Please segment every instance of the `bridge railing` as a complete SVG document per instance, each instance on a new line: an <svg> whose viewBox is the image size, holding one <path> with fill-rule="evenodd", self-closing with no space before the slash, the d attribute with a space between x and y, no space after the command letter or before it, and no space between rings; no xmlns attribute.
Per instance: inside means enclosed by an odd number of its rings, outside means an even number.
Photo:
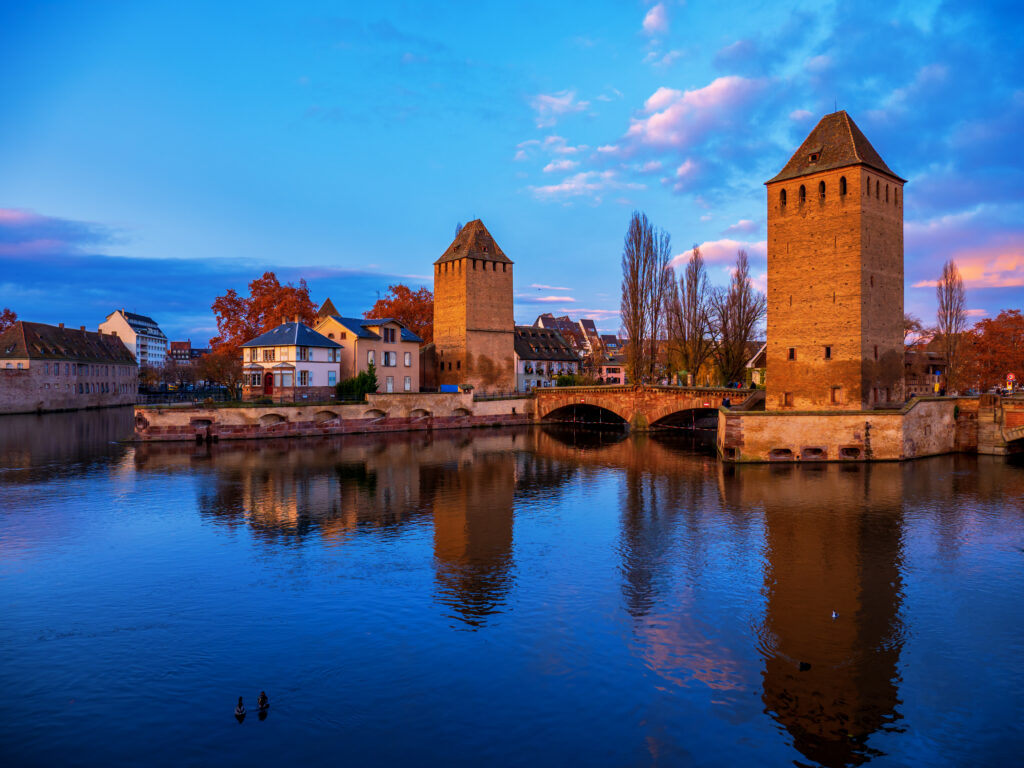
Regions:
<svg viewBox="0 0 1024 768"><path fill-rule="evenodd" d="M660 385L640 385L641 390L696 396L729 397L734 400L738 398L745 399L758 390L754 389L715 387L695 387ZM637 385L594 385L590 386L557 387L536 390L537 396L552 397L562 394L589 393L600 394L623 394L634 393L637 389Z"/></svg>

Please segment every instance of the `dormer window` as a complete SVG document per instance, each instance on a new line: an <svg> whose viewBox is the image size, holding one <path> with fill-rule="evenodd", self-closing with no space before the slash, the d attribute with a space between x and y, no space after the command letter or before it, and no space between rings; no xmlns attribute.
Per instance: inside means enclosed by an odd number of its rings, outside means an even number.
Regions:
<svg viewBox="0 0 1024 768"><path fill-rule="evenodd" d="M818 162L819 154L818 152L814 152L809 155L809 162L813 164Z"/></svg>

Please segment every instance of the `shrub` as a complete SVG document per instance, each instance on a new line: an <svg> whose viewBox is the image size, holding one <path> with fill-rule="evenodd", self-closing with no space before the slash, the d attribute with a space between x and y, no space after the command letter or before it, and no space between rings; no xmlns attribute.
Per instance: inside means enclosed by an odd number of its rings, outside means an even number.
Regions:
<svg viewBox="0 0 1024 768"><path fill-rule="evenodd" d="M341 400L363 400L366 394L376 392L378 388L375 366L371 363L366 370L351 378L340 381L336 386L336 397Z"/></svg>

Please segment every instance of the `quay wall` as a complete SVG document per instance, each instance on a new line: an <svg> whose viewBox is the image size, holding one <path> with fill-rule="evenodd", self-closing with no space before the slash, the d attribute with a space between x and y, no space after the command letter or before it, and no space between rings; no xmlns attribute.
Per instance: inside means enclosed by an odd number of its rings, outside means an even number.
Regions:
<svg viewBox="0 0 1024 768"><path fill-rule="evenodd" d="M719 455L729 462L854 461L904 460L960 451L976 451L978 444L978 398L917 398L900 410L878 410L846 412L808 411L737 412L726 409L720 409L717 442Z"/></svg>
<svg viewBox="0 0 1024 768"><path fill-rule="evenodd" d="M369 394L364 403L348 404L329 403L294 405L273 404L240 406L136 407L135 412L135 439L141 441L178 441L252 439L278 437L328 435L529 424L533 417L533 400L527 398L474 402L472 394L450 393L412 393L408 394Z"/></svg>
<svg viewBox="0 0 1024 768"><path fill-rule="evenodd" d="M137 367L112 364L94 365L65 364L65 369L72 373L50 374L40 361L27 361L27 367L19 369L0 368L0 414L64 411L134 405L137 398ZM54 371L60 367L60 362L54 362Z"/></svg>

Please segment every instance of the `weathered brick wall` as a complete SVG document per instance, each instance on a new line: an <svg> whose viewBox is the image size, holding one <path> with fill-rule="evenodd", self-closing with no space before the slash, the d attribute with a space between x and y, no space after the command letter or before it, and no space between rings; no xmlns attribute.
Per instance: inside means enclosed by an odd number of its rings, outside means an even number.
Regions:
<svg viewBox="0 0 1024 768"><path fill-rule="evenodd" d="M61 375L46 375L44 364L33 361L29 368L17 369L0 369L0 414L45 411L70 410L135 404L137 397L138 382L136 366L123 366L129 370L127 375L116 375L109 373L115 366L97 366L101 370L106 370L107 374L64 375L62 362ZM79 384L89 384L90 393L79 393ZM101 383L109 385L111 392L99 392ZM125 385L128 392L118 392Z"/></svg>
<svg viewBox="0 0 1024 768"><path fill-rule="evenodd" d="M896 182L856 167L847 167L767 185L768 230L767 410L784 409L784 392L792 393L792 409L857 410L871 406L873 388L888 388L890 401L902 402L903 348L903 286L902 189L896 197ZM883 183L881 201L867 195L867 178ZM840 403L833 402L833 387L840 387ZM884 184L890 184L890 202L885 202ZM845 179L847 194L840 194L841 180ZM818 190L821 181L826 185L824 199ZM825 357L825 346L831 347L831 359ZM789 360L789 348L795 349L795 360ZM800 187L805 188L805 200L801 204ZM878 345L878 362L874 358L874 346ZM785 206L780 198L785 189Z"/></svg>
<svg viewBox="0 0 1024 768"><path fill-rule="evenodd" d="M435 265L434 338L440 364L439 384L469 384L480 390L515 390L514 360L513 264L465 258Z"/></svg>

